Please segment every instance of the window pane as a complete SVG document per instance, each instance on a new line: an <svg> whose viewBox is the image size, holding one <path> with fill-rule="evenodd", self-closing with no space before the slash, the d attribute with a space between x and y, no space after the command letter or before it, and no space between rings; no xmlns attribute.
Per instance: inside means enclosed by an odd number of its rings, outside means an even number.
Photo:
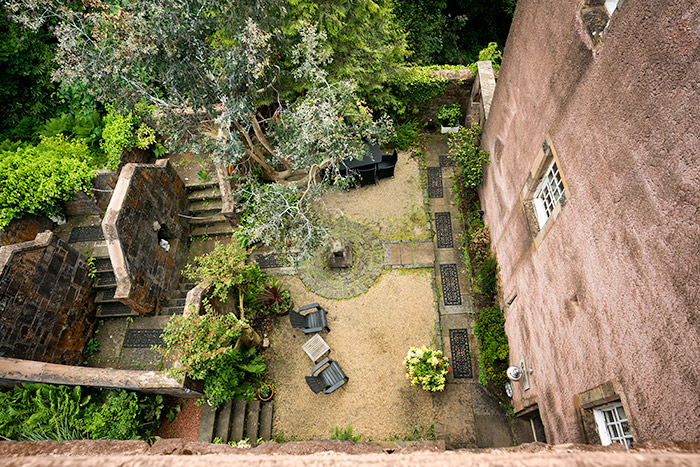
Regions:
<svg viewBox="0 0 700 467"><path fill-rule="evenodd" d="M620 420L627 420L626 415L622 406L618 407L617 408L617 413Z"/></svg>
<svg viewBox="0 0 700 467"><path fill-rule="evenodd" d="M622 436L616 424L612 424L607 426L611 437L614 440L618 439Z"/></svg>

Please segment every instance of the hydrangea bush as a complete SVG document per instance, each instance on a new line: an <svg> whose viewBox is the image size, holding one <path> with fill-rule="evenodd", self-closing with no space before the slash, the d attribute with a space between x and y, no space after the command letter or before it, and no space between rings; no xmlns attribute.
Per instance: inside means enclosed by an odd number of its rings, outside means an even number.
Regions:
<svg viewBox="0 0 700 467"><path fill-rule="evenodd" d="M432 349L426 346L419 348L414 347L410 348L404 362L407 372L407 378L411 380L411 385L415 385L420 384L425 391L442 391L445 387L445 377L450 368L447 357L445 357L441 351Z"/></svg>

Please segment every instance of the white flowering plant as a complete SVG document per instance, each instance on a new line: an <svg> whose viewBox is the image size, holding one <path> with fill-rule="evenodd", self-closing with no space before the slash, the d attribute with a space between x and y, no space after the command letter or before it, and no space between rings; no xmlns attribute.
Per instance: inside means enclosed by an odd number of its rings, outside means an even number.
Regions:
<svg viewBox="0 0 700 467"><path fill-rule="evenodd" d="M411 380L411 385L415 385L420 384L425 391L442 391L445 387L445 377L450 368L448 360L441 351L432 349L426 346L420 348L414 347L410 348L404 362L407 373L407 378Z"/></svg>

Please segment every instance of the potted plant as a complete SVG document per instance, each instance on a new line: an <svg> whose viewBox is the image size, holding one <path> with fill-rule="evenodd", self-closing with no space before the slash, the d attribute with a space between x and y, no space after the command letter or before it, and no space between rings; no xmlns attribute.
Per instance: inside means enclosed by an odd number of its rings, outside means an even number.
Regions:
<svg viewBox="0 0 700 467"><path fill-rule="evenodd" d="M261 401L265 402L271 400L274 394L274 390L272 386L272 385L266 383L262 385L261 385L258 390L257 392L257 396Z"/></svg>
<svg viewBox="0 0 700 467"><path fill-rule="evenodd" d="M450 368L448 360L441 351L424 346L420 348L411 347L404 361L407 373L407 378L411 380L411 385L415 385L419 384L424 390L433 392L445 390L445 378Z"/></svg>
<svg viewBox="0 0 700 467"><path fill-rule="evenodd" d="M269 310L279 315L283 315L287 314L293 305L290 292L280 286L279 281L274 280L265 286L264 291L259 296L259 301Z"/></svg>
<svg viewBox="0 0 700 467"><path fill-rule="evenodd" d="M441 133L456 133L459 128L459 123L462 117L462 113L460 105L457 102L452 104L446 104L439 107L436 116L441 125Z"/></svg>

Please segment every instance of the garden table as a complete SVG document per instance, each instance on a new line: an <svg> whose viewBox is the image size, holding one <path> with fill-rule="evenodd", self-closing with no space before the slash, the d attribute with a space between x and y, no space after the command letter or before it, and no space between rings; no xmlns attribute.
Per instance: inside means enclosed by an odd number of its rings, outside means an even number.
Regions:
<svg viewBox="0 0 700 467"><path fill-rule="evenodd" d="M314 363L323 356L326 352L330 352L330 348L328 345L319 334L314 334L306 343L302 345L302 348L309 357Z"/></svg>
<svg viewBox="0 0 700 467"><path fill-rule="evenodd" d="M382 161L382 156L381 151L379 145L369 145L370 150L370 154L366 155L363 159L359 160L355 159L347 159L343 161L344 165L349 169L356 169L370 167L375 166Z"/></svg>

